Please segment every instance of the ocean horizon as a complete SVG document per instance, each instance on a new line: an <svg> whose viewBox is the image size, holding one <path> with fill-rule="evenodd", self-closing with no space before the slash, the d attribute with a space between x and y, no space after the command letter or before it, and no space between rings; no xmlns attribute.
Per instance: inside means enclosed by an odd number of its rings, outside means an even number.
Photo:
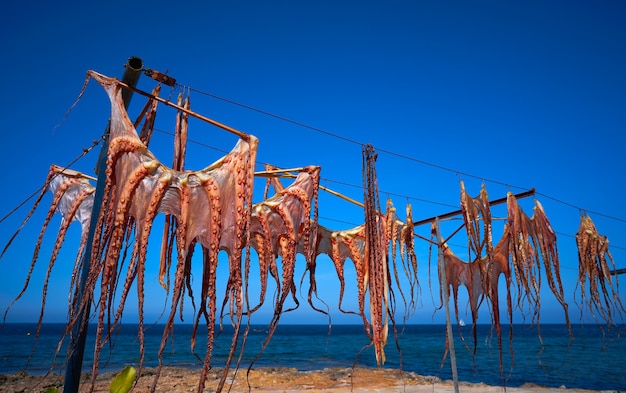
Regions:
<svg viewBox="0 0 626 393"><path fill-rule="evenodd" d="M497 337L490 324L477 325L476 353L470 324L466 326L453 326L459 381L516 387L528 383L551 387L561 387L600 390L626 390L626 341L619 336L625 326L612 326L588 324L572 326L573 336L571 341L565 324L541 324L539 338L537 327L524 324L513 324L512 352L509 346L509 325L502 325L502 369ZM265 350L260 354L262 344L267 336L268 325L250 325L240 368L255 367L295 368L301 371L319 370L327 368L376 367L374 352L362 325L314 325L280 324ZM42 375L49 372L64 373L67 339L57 355L56 350L65 327L63 323L44 323L36 340L37 323L7 323L0 326L0 374L28 373L34 375ZM391 328L385 352L387 359L383 368L400 369L427 376L435 376L444 380L452 378L449 355L444 359L446 325L413 324L397 326L396 339ZM190 343L192 324L174 324L174 331L163 354L163 365L195 369L202 366L206 348L206 327L199 329L195 351L191 352ZM138 324L123 324L102 350L99 367L101 371L119 371L127 365L139 366ZM155 367L159 366L158 351L164 328L163 324L145 325L145 350L144 367ZM217 335L211 359L212 368L224 367L230 349L233 328L225 323L222 331ZM91 372L96 325L89 325L82 372Z"/></svg>

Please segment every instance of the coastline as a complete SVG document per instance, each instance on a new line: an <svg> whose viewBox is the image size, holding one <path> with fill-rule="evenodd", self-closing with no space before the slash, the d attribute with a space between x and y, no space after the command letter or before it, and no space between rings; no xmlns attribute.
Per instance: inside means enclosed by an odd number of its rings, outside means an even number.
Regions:
<svg viewBox="0 0 626 393"><path fill-rule="evenodd" d="M322 392L335 393L368 392L440 393L454 392L453 381L443 381L437 377L421 375L395 369L345 368L333 368L311 371L299 371L293 368L281 368L261 367L251 370L248 375L246 367L239 369L236 375L232 370L227 378L223 391L228 393L231 382L230 392L258 392L269 393ZM14 374L0 374L0 392L43 391L50 387L57 387L61 393L64 375L54 374L35 376L22 372ZM201 370L177 367L163 366L155 392L196 392ZM545 387L532 384L527 384L517 387L492 386L480 383L459 382L459 391L469 393L493 393L497 392L530 393L567 392L565 393L619 392L616 390L606 390L570 389L566 387ZM156 368L145 368L132 392L141 393L150 391L156 372ZM99 375L96 380L94 392L109 392L109 385L117 372L107 372ZM217 368L210 371L205 384L204 392L215 392L223 370ZM91 375L82 374L80 392L89 392L91 384Z"/></svg>

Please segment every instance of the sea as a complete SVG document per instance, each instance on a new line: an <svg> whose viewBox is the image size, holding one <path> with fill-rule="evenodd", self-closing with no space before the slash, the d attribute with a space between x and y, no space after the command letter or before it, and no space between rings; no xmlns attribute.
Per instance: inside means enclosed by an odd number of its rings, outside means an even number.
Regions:
<svg viewBox="0 0 626 393"><path fill-rule="evenodd" d="M511 350L509 338L509 326L503 326L501 352L496 334L490 325L477 325L477 340L475 352L471 326L453 326L455 356L459 381L514 387L530 383L543 386L606 390L626 390L626 337L622 337L626 326L613 326L609 329L604 325L572 325L573 341L565 325L555 324L542 324L539 332L536 326L513 325ZM295 368L302 371L330 368L376 367L375 355L362 325L279 325L266 348L260 353L269 328L264 325L251 325L248 332L240 367ZM49 372L64 373L66 343L57 354L57 346L64 330L64 324L43 324L38 336L36 324L8 324L0 326L0 374L27 373L39 376ZM450 357L445 355L445 325L398 325L396 334L390 331L389 340L385 349L386 361L383 367L403 370L427 376L435 376L445 380L453 378ZM119 371L127 365L138 366L139 346L136 324L123 324L101 352L100 371ZM175 324L173 336L169 337L162 361L164 365L199 369L204 358L207 340L205 334L199 331L194 354L190 349L191 324ZM159 365L158 352L164 325L146 326L144 367L154 367ZM216 338L211 360L212 366L219 368L224 366L232 341L233 328L226 324ZM93 361L95 326L89 326L82 372L89 372Z"/></svg>

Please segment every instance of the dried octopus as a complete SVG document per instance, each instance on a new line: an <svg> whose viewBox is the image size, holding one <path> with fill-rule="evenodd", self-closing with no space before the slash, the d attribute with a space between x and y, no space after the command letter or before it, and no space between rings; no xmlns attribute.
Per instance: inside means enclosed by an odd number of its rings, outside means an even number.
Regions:
<svg viewBox="0 0 626 393"><path fill-rule="evenodd" d="M176 310L181 309L186 284L192 298L189 280L191 257L197 243L202 246L204 264L200 305L196 315L192 339L192 351L199 322L204 317L209 332L200 392L209 366L217 319L215 286L217 255L220 250L228 252L230 273L222 309L229 303L229 314L236 328L230 355L219 389L223 387L229 364L236 349L241 319L245 313L251 314L254 309L243 310L248 291L243 282L248 280L250 252L246 253L245 267L240 263L245 245L251 245L260 254L262 293L266 291L268 269L276 276L276 256L282 256L283 278L275 305L274 329L283 310L283 305L289 293L296 297L293 279L295 256L299 246L305 255L313 256L307 239L316 238L317 196L320 167L303 167L293 184L285 188L281 186L274 197L253 206L251 202L253 171L257 140L252 136L243 137L228 155L201 171L183 171L186 119L180 116L176 137L173 169L159 163L147 148L156 109L155 101L149 102L145 109L148 113L142 136L138 136L123 107L120 96L121 87L117 81L93 72L88 73L106 89L112 104L111 137L107 158L105 199L98 223L95 245L85 291L88 296L78 306L79 312L86 310L95 297L96 281L101 280L93 371L94 381L98 368L99 354L121 317L131 284L136 281L138 289L140 365L143 361L143 287L148 238L152 224L158 213L166 214L161 257L160 280L165 287L164 276L170 268L172 244L176 245L177 253L172 304L159 352L160 359L173 325ZM60 248L65 231L72 220L79 220L83 225L83 247L90 217L94 189L85 177L74 172L62 177L55 168L48 182L55 197L41 235L51 217L58 209L66 220L54 249ZM130 237L134 232L135 238L119 304L114 311L113 297ZM307 259L313 292L315 263ZM79 314L71 311L68 332ZM80 186L81 194L71 190ZM84 202L83 194L92 198ZM36 248L36 255L41 242L41 236Z"/></svg>
<svg viewBox="0 0 626 393"><path fill-rule="evenodd" d="M316 237L311 240L314 259L321 254L327 254L334 264L340 284L338 307L341 312L358 314L362 319L365 331L374 347L376 361L379 367L385 362L384 348L388 340L390 319L395 330L395 305L391 270L393 269L395 281L404 301L407 314L414 307L419 286L417 274L417 260L414 249L413 228L410 205L407 205L407 223L400 221L390 200L387 202L386 213L382 214L377 203L378 195L374 165L376 157L372 150L366 147L363 153L363 168L364 174L366 223L348 230L334 231L318 225ZM345 310L342 304L345 290L345 263L349 258L355 266L358 306L358 311ZM396 258L399 247L404 276L408 279L410 292L408 302L401 288ZM366 297L369 293L369 320L366 312Z"/></svg>
<svg viewBox="0 0 626 393"><path fill-rule="evenodd" d="M611 278L611 269L615 269L615 265L608 248L609 244L607 237L599 234L589 215L582 214L580 224L576 237L576 242L578 250L579 266L578 282L576 290L580 292L581 298L580 302L590 310L593 317L597 319L596 314L608 325L616 324L616 317L626 312L619 296L617 275L614 284Z"/></svg>
<svg viewBox="0 0 626 393"><path fill-rule="evenodd" d="M406 305L405 296L400 287L398 268L395 262L398 243L405 275L409 278L411 290L409 309L414 306L417 283L417 262L414 251L412 224L406 225L398 219L390 202L385 216L380 213L374 165L375 155L371 146L364 150L364 184L366 188L366 224L351 231L332 232L317 226L317 196L320 167L301 168L293 184L285 188L274 178L276 195L258 204L251 204L253 170L258 140L250 135L243 135L229 154L201 171L184 171L184 162L187 118L179 113L172 169L157 160L147 148L156 114L158 85L142 112L146 120L139 136L136 130L140 122L131 123L121 98L122 83L90 70L87 75L102 84L111 101L110 140L107 153L103 207L96 219L93 246L86 259L90 263L86 278L83 298L74 297L69 313L68 333L95 301L97 306L97 326L92 373L95 382L101 350L120 321L131 286L137 283L139 324L140 368L144 358L143 320L145 268L148 241L153 222L159 213L166 215L161 252L159 281L169 291L169 273L176 248L172 302L158 355L161 360L177 311L181 311L186 289L194 302L190 282L191 260L196 245L201 245L204 264L199 306L196 313L191 343L193 351L198 325L203 319L208 329L208 342L199 390L201 390L209 367L218 316L215 288L218 253L223 249L228 255L229 275L219 323L227 305L230 318L236 328L230 354L219 389L223 387L228 368L236 350L242 317L253 313L264 301L269 273L276 281L278 292L275 302L275 314L271 324L274 330L290 293L297 306L293 276L296 252L304 254L309 275L309 303L316 310L311 297L316 294L315 259L322 252L329 254L335 265L341 283L340 310L344 291L343 264L348 255L356 266L359 304L359 314L374 347L379 366L385 361L383 348L387 340L389 319L393 319L395 306L388 252L391 246L394 276ZM51 183L54 199L43 232L52 214L59 210L66 220L55 246L57 252L70 221L79 220L84 225L79 257L85 244L94 190L85 176L71 173ZM247 291L250 257L249 249L242 267L243 250L246 246L255 249L259 256L261 287L259 306L250 308ZM365 315L365 298L369 291L371 323ZM119 304L113 304L118 283L122 283ZM76 185L82 187L80 196L65 190ZM275 260L280 256L282 260L282 281ZM179 101L178 108L188 112L188 102ZM84 261L79 258L75 266L76 273ZM130 251L129 264L123 267ZM409 205L406 219L411 220ZM160 375L157 371L153 388ZM68 201L57 205L63 197Z"/></svg>
<svg viewBox="0 0 626 393"><path fill-rule="evenodd" d="M298 307L299 303L296 294L296 285L294 281L296 254L299 252L305 255L307 267L310 277L309 303L315 310L322 311L313 306L312 295L316 291L314 255L311 251L310 239L316 237L317 229L317 206L320 168L316 165L298 169L299 173L293 183L285 188L272 176L276 192L272 197L253 205L249 230L251 246L257 252L259 264L261 286L258 304L249 310L249 314L255 311L264 303L267 290L268 274L275 279L277 290L274 306L274 313L269 325L268 334L261 352L265 349L275 331L281 315ZM290 294L296 306L285 310L284 305ZM282 272L282 281L279 277L277 256L281 256ZM271 174L290 172L269 167Z"/></svg>
<svg viewBox="0 0 626 393"><path fill-rule="evenodd" d="M95 380L98 369L99 355L120 317L124 307L124 301L133 281L137 282L140 350L143 363L143 291L147 244L153 221L159 212L171 216L176 220L175 234L177 253L172 304L159 352L160 359L171 331L176 311L182 306L181 299L193 248L197 243L202 246L205 267L201 297L202 303L197 318L207 317L208 343L201 381L202 386L210 364L216 314L215 273L219 250L225 250L229 256L230 275L228 279L226 299L231 303L232 316L238 328L243 314L242 254L249 225L254 164L258 140L253 136L243 136L229 154L201 171L182 171L166 167L155 158L138 135L125 110L121 97L121 84L116 80L91 71L87 74L103 86L111 101L110 138L105 176L106 182L102 211L97 219L96 233L92 253L88 258L91 262L81 303L76 305L78 312L69 314L68 332L77 321L76 317L95 301L98 306L96 340L92 372ZM94 191L86 179L67 171L48 181L54 197L42 235L52 214L58 210L64 215L64 226L59 232L53 256L61 245L67 226L73 220L79 220L85 226L91 218L88 197ZM114 309L113 299L121 266L133 232L135 239L118 309ZM40 235L33 261L33 265L41 242ZM98 280L100 288L99 299L95 294ZM236 348L234 344L231 350L231 359ZM142 133L146 142L150 135ZM183 168L181 160L176 166Z"/></svg>
<svg viewBox="0 0 626 393"><path fill-rule="evenodd" d="M252 214L251 235L252 246L259 255L262 285L259 306L263 303L268 275L268 271L276 281L278 291L275 302L275 315L271 328L275 326L278 317L288 293L286 289L291 288L292 297L297 306L298 302L295 296L295 287L293 281L293 263L295 256L291 247L284 250L281 241L285 236L280 233L292 233L289 238L298 240L296 252L304 254L309 274L309 286L308 301L311 307L320 312L326 312L313 305L312 296L316 294L315 270L317 257L323 253L330 257L335 267L340 283L338 309L345 313L355 313L361 316L365 330L375 348L375 353L378 364L385 363L384 349L388 336L388 319L393 317L394 306L389 296L391 286L390 265L387 254L391 250L395 279L406 306L407 302L401 290L396 260L397 249L399 248L404 272L409 281L410 291L409 307L415 307L417 285L417 260L414 250L413 229L410 204L407 208L407 225L398 219L391 201L387 202L387 212L383 215L376 209L375 220L378 233L372 235L371 239L379 239L382 250L378 260L369 261L365 260L367 239L365 224L349 230L333 231L318 224L316 220L316 208L313 213L314 218L308 226L304 223L305 214L298 218L303 231L284 231L283 216L276 214L277 207L294 211L287 199L274 199L276 196L254 206ZM344 267L346 259L350 259L355 265L358 295L358 312L345 310L342 305L345 288ZM284 189L274 177L271 181L279 196L287 195L294 201L296 206L303 204L304 198L296 199L290 188L295 187L303 188L304 181L310 182L314 179L319 182L317 167L306 167L304 173L300 173L292 185ZM283 280L280 284L275 257L280 254L282 258L283 270ZM372 299L372 288L377 280L382 291ZM369 319L366 314L365 296L370 292ZM268 171L281 172L278 168L267 168ZM373 162L364 161L366 165L373 165ZM377 279L369 277L377 275ZM375 300L379 295L381 300Z"/></svg>
<svg viewBox="0 0 626 393"><path fill-rule="evenodd" d="M517 285L517 302L516 307L523 311L526 305L532 309L532 321L539 326L540 316L540 290L542 265L550 288L564 310L567 327L571 335L568 306L564 299L555 234L540 203L535 201L534 214L530 219L518 205L515 197L510 192L507 197L507 206L508 216L501 239L495 247L491 246L492 223L487 194L484 185L479 196L475 198L469 198L461 182L461 209L469 241L469 250L475 253L471 262L464 262L453 253L446 244L443 244L446 275L448 282L448 293L452 287L455 315L458 322L458 287L465 286L468 292L470 308L473 322L474 352L476 351L476 324L478 317L478 309L485 297L490 302L492 313L492 322L496 330L502 371L502 338L499 303L498 283L500 275L505 276L508 321L510 326L509 345L512 356L513 297L511 291L514 278Z"/></svg>
<svg viewBox="0 0 626 393"><path fill-rule="evenodd" d="M147 119L139 136L124 109L120 93L123 87L118 81L90 71L88 75L103 86L111 101L111 139L107 154L103 208L98 216L84 299L72 298L68 331L93 301L97 302L98 316L93 371L94 381L97 374L100 353L121 317L131 285L137 282L140 350L140 364L143 360L143 292L147 245L154 219L160 213L165 215L159 280L169 290L169 274L176 249L172 302L159 352L160 360L186 290L194 300L189 281L192 255L197 244L202 248L203 270L199 307L196 312L192 340L193 350L198 326L203 319L208 329L208 341L199 388L201 392L211 360L216 324L226 309L235 328L230 354L218 390L223 388L230 363L237 349L242 318L250 315L264 303L269 275L274 278L277 288L269 341L290 295L298 307L294 277L296 253L305 255L310 284L308 302L318 311L311 298L316 294L315 272L317 255L324 253L332 259L340 282L339 309L346 313L342 305L345 287L344 264L349 258L355 266L358 292L358 310L380 366L385 362L384 348L388 338L389 322L395 327L395 301L392 274L406 307L407 300L401 288L398 265L396 261L398 246L405 276L409 279L410 295L407 309L414 308L418 284L411 208L408 204L406 223L399 220L389 200L385 215L380 209L375 168L376 155L370 145L363 149L363 172L365 224L350 230L333 231L317 225L317 197L320 167L300 168L292 185L285 187L272 177L276 195L257 204L251 204L257 141L253 135L243 135L231 152L202 171L184 171L184 162L187 118L179 114L172 169L160 163L147 148L156 111L156 101L149 101L144 110ZM471 263L463 262L443 243L446 273L453 295L458 320L458 286L466 285L475 329L479 307L484 297L490 302L501 352L501 336L498 285L500 274L505 276L507 292L507 313L511 323L513 306L511 288L514 276L517 287L517 308L532 308L534 322L539 322L540 271L544 268L549 286L564 309L568 326L569 321L560 278L556 237L540 204L536 202L532 219L526 216L512 195L508 196L508 220L501 241L493 248L491 214L485 187L477 198L470 198L461 183L461 204ZM45 184L54 197L34 251L30 271L36 262L43 235L53 214L58 210L63 217L45 280L41 316L43 312L48 278L68 227L73 220L82 223L83 233L73 278L84 261L80 258L87 239L94 189L85 175L53 166ZM611 309L622 306L608 276L606 239L598 235L590 219L582 219L577 239L581 261L580 280L583 298L585 294L585 278L589 278L591 296L588 307L595 307L607 321L613 321ZM247 290L251 247L259 256L261 288L258 305L250 307ZM229 275L221 313L217 314L216 271L220 249L228 253ZM128 248L133 245L118 307L113 302ZM369 296L369 320L366 314L365 296ZM188 102L179 101L179 107L189 109ZM282 264L282 275L276 264L279 256ZM16 300L20 298L28 285L28 280ZM100 297L94 296L99 281ZM610 304L610 295L618 300Z"/></svg>
<svg viewBox="0 0 626 393"><path fill-rule="evenodd" d="M133 280L137 279L140 345L143 349L143 289L147 244L152 224L158 213L174 216L177 223L175 232L177 253L171 308L158 352L160 361L178 309L181 305L184 286L195 244L201 245L204 264L200 307L196 319L205 318L208 330L208 342L199 387L200 392L209 368L215 332L216 313L215 274L220 249L227 252L230 273L225 296L229 301L238 336L243 311L242 255L249 226L254 165L258 141L253 135L241 138L231 152L216 162L199 171L180 171L166 167L155 158L138 136L122 105L120 84L115 80L90 71L89 76L99 82L105 89L112 103L110 126L111 135L107 158L105 198L100 216L96 238L103 238L91 256L92 263L85 293L93 294L97 279L101 279L99 309L93 372L97 373L99 353L111 331L105 332L105 314L112 306L112 297L116 284L116 273L122 248L130 227L134 224L135 240L124 288L126 292ZM232 344L229 361L237 348ZM84 302L92 301L88 296Z"/></svg>
<svg viewBox="0 0 626 393"><path fill-rule="evenodd" d="M30 277L38 259L42 241L51 220L55 212L60 212L62 219L61 225L57 232L57 236L54 244L43 285L42 302L36 336L38 337L43 317L49 280L51 272L63 243L70 224L75 221L80 223L82 230L82 235L72 275L71 287L76 285L79 271L81 267L81 256L85 247L87 230L90 221L95 189L90 183L91 178L75 171L52 165L49 171L42 191L36 200L31 210L22 224L10 239L0 255L2 257L20 231L36 210L46 192L50 191L54 195L40 232L31 261L30 268L23 288L5 312L4 317L5 321L9 310L24 294L28 286ZM69 301L68 315L73 315L73 302Z"/></svg>
<svg viewBox="0 0 626 393"><path fill-rule="evenodd" d="M295 255L297 251L309 256L313 253L304 251L309 247L304 240L316 237L314 231L316 220L308 220L312 207L318 205L316 196L320 167L312 167L300 168L300 173L289 187L280 187L276 195L262 202L253 205L250 229L252 247L259 252L261 269L262 294L258 307L263 304L267 283L267 273L269 268L273 275L277 276L276 257L280 255L283 259L283 281L281 293L276 299L274 320L271 325L275 327L283 311L282 306L288 294L295 295L295 286L293 279ZM90 178L77 172L67 170L65 175L60 168L53 166L50 173L49 189L59 203L53 202L50 209L50 215L59 210L64 218L69 218L59 234L60 238L71 221L80 221L83 225L83 233L86 234L92 207L94 187L89 184ZM124 302L131 282L127 281L124 286L121 303ZM288 247L281 237L288 237L292 246ZM113 325L119 320L121 310L120 306ZM314 285L314 263L311 280ZM194 331L197 330L199 318L195 322ZM135 274L136 268L131 267L129 271ZM204 311L206 303L199 308ZM91 198L82 198L83 193ZM209 316L206 312L197 314ZM277 280L277 286L281 289L281 285ZM192 345L192 350L195 342L195 334ZM247 312L252 313L256 309L252 309ZM300 247L296 250L295 242ZM267 338L268 342L271 334Z"/></svg>

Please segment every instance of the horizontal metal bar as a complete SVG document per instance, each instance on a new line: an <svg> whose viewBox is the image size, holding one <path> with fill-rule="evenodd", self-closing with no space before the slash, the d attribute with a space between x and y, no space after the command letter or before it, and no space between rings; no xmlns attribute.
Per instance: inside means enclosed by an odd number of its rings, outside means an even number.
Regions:
<svg viewBox="0 0 626 393"><path fill-rule="evenodd" d="M162 98L136 88L120 81L116 82L122 87L131 91L152 99L169 106L174 108L191 116L197 118L213 125L229 132L236 135L242 139L247 141L250 139L250 135L223 124L178 105L171 102Z"/></svg>
<svg viewBox="0 0 626 393"><path fill-rule="evenodd" d="M443 219L451 217L462 214L462 210L461 209L441 215L440 215L414 222L413 225L415 227L424 224L433 222L437 219ZM527 191L512 195L517 199L519 199L535 195L535 187ZM491 201L488 206L492 206L504 203L507 201L507 197L504 197Z"/></svg>

